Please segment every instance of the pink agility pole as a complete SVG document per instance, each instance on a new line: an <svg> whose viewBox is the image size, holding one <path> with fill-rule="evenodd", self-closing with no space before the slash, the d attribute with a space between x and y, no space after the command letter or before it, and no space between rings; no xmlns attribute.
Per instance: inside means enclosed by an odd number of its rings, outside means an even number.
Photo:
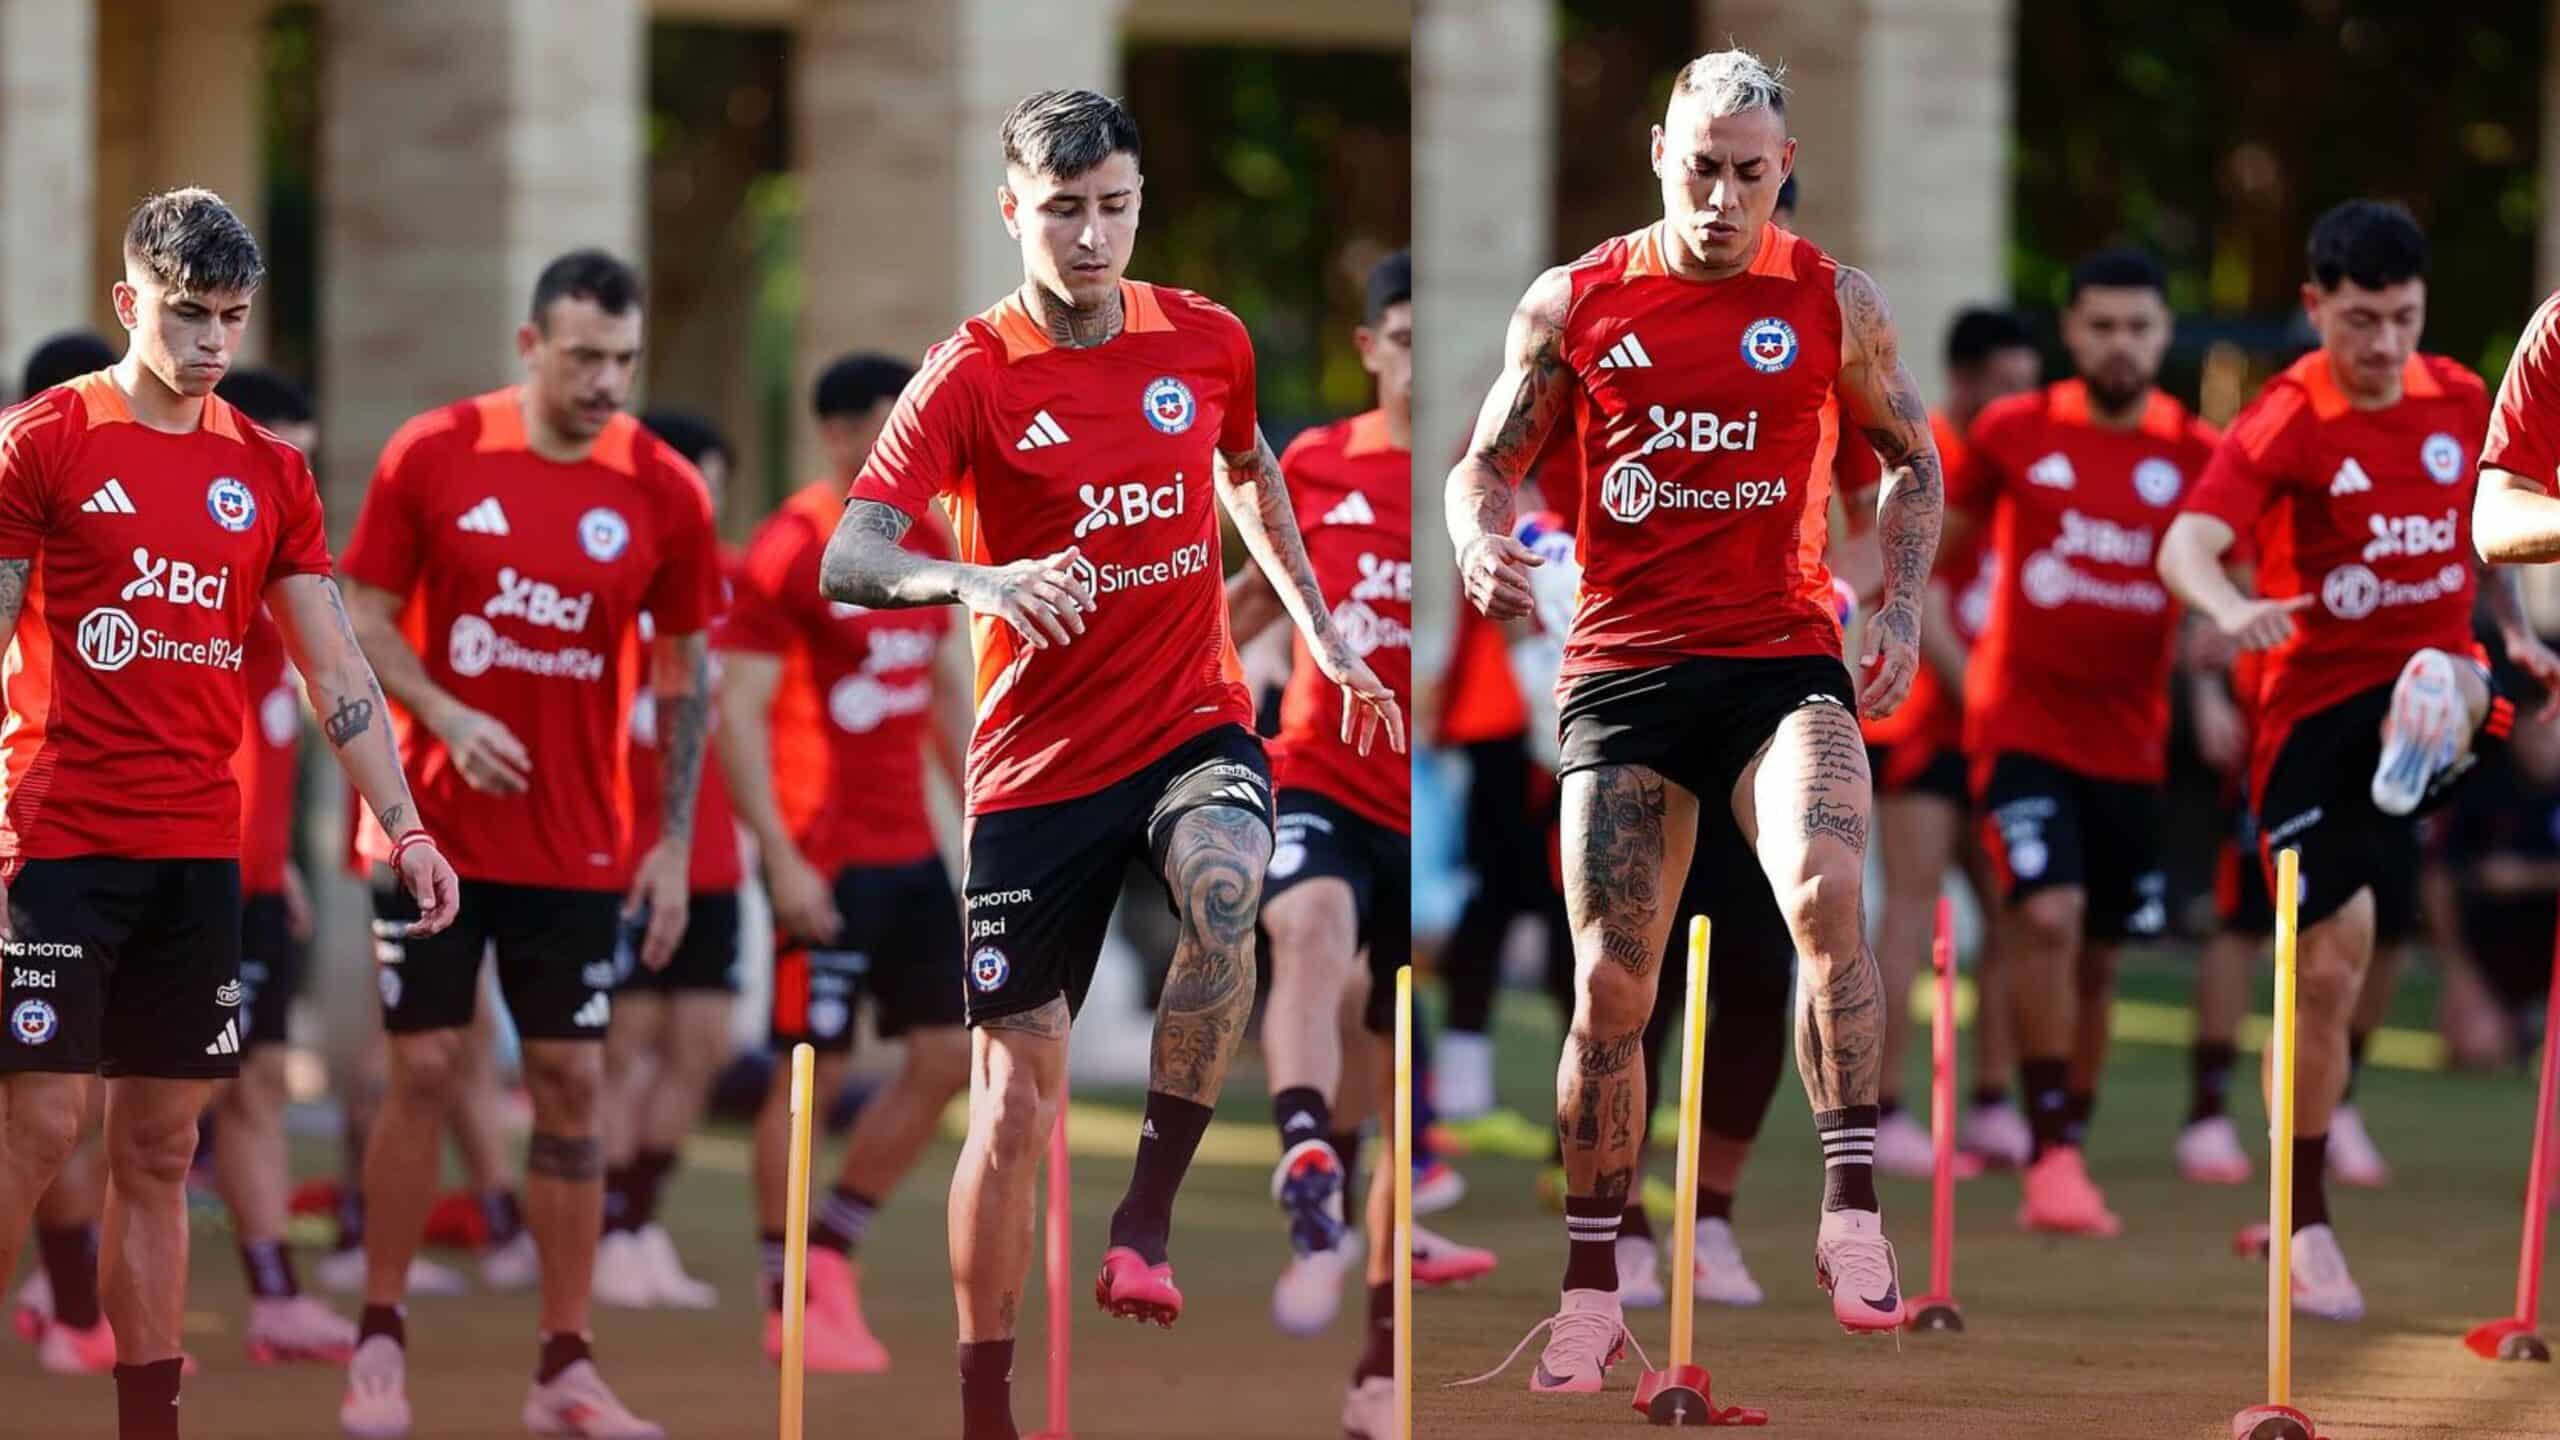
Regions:
<svg viewBox="0 0 2560 1440"><path fill-rule="evenodd" d="M1071 1299L1072 1229L1069 1176L1067 1090L1063 1077L1049 1146L1045 1225L1045 1275L1048 1311L1047 1427L1030 1440L1072 1440L1070 1413L1070 1342L1073 1308Z"/></svg>
<svg viewBox="0 0 2560 1440"><path fill-rule="evenodd" d="M2539 1292L2553 1179L2555 1099L2560 1099L2560 935L2555 935L2553 978L2547 1004L2535 1123L2526 1196L2514 1315L2477 1326L2464 1337L2468 1348L2485 1359L2544 1362L2551 1360L2550 1346L2538 1333Z"/></svg>
<svg viewBox="0 0 2560 1440"><path fill-rule="evenodd" d="M1951 902L1943 895L1938 899L1932 958L1934 981L1931 1108L1933 1149L1931 1270L1929 1293L1913 1304L1907 1324L1913 1329L1946 1332L1962 1332L1964 1323L1952 1289L1954 1230L1956 1099L1955 982Z"/></svg>

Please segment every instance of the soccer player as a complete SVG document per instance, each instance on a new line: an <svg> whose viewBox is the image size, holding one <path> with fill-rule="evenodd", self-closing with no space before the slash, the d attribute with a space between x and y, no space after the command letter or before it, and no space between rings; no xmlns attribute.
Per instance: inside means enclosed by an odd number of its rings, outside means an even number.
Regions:
<svg viewBox="0 0 2560 1440"><path fill-rule="evenodd" d="M900 1069L859 1111L833 1186L811 1212L804 1363L815 1371L876 1374L891 1362L863 1316L855 1256L874 1216L932 1138L945 1107L969 1085L969 1044L963 1026L961 909L932 827L925 784L928 751L960 787L971 697L956 615L944 607L876 608L830 603L818 588L821 558L847 497L912 370L886 355L846 354L819 374L812 404L829 469L758 528L721 636L720 721L715 740L741 815L756 836L779 937L769 1034L777 1058L804 1041L817 1052L815 1094L837 1094L852 1047L854 1003L866 992L874 999L880 1033L906 1041ZM777 1063L756 1125L754 1168L768 1358L781 1357L789 1130L789 1066ZM946 560L955 546L938 518L908 532L909 547Z"/></svg>
<svg viewBox="0 0 2560 1440"><path fill-rule="evenodd" d="M444 1120L462 1079L484 948L492 945L534 1109L522 1206L540 1258L539 1362L521 1413L529 1431L641 1440L664 1432L623 1407L591 1362L590 1284L604 1201L597 1115L622 913L648 911L639 959L653 970L670 964L687 922L691 835L708 719L706 628L721 597L708 494L691 466L622 411L637 369L643 322L639 279L624 262L598 251L574 251L543 267L517 341L525 382L424 413L403 425L387 444L343 562L359 632L398 705L422 807L470 836L455 851L464 891L457 925L428 944L396 938L411 910L396 892L375 894L391 960L381 971L391 1078L366 1159L368 1285L340 1421L352 1435L401 1436L410 1425L402 1280L422 1238ZM643 855L632 854L625 704L638 682L640 612L654 617L647 681L656 698L662 786L659 840Z"/></svg>
<svg viewBox="0 0 2560 1440"><path fill-rule="evenodd" d="M1448 521L1471 602L1499 618L1528 612L1533 554L1512 537L1515 484L1553 426L1570 413L1587 475L1578 522L1584 577L1563 667L1564 858L1577 961L1576 1009L1559 1072L1558 1131L1566 1138L1568 1266L1532 1391L1598 1391L1625 1343L1613 1248L1634 1168L1645 1086L1638 1055L1675 916L1665 877L1686 874L1701 823L1736 825L1769 882L1804 968L1797 1052L1827 1164L1816 1273L1845 1329L1875 1333L1899 1327L1904 1310L1872 1180L1883 993L1860 910L1871 793L1858 713L1889 714L1908 692L1944 495L1928 424L1876 286L1767 220L1797 148L1785 133L1783 84L1756 56L1735 49L1700 57L1682 69L1651 147L1666 218L1538 278L1513 317L1505 365L1447 490ZM1829 498L1813 480L1821 411L1835 389L1846 420L1863 431L1888 470L1877 499L1885 581L1857 688L1846 669L1822 537Z"/></svg>
<svg viewBox="0 0 2560 1440"><path fill-rule="evenodd" d="M79 1140L36 1205L34 1231L38 1260L12 1303L15 1332L36 1345L39 1365L51 1373L76 1374L108 1373L116 1363L113 1337L100 1309L97 1285L98 1225L107 1177L100 1152L103 1095L92 1093ZM38 345L22 368L21 400L116 363L119 352L103 338L85 330L54 335Z"/></svg>
<svg viewBox="0 0 2560 1440"><path fill-rule="evenodd" d="M215 1096L215 1179L233 1219L251 1300L245 1347L252 1361L343 1364L355 1345L354 1325L302 1289L285 1237L291 1176L284 1125L288 1094L285 1067L288 1017L301 983L313 918L308 890L292 856L302 709L276 624L261 610L255 614L244 648L243 675L252 702L232 766L243 797L240 1075ZM216 395L305 455L318 437L309 400L298 386L271 371L238 368L217 385Z"/></svg>
<svg viewBox="0 0 2560 1440"><path fill-rule="evenodd" d="M147 198L128 221L113 305L131 340L119 362L0 413L0 612L12 630L6 740L0 742L0 854L7 980L0 988L0 1098L10 1117L0 1156L0 1273L6 1273L34 1205L80 1131L89 1075L105 1076L108 1189L98 1274L115 1341L119 1434L129 1440L176 1437L188 1236L185 1185L202 1109L241 1065L241 796L229 767L251 708L240 660L257 607L273 612L339 762L396 836L395 870L426 934L454 916L456 882L412 805L381 696L331 579L319 496L303 456L212 394L235 352L264 270L255 239L215 194L188 188Z"/></svg>
<svg viewBox="0 0 2560 1440"><path fill-rule="evenodd" d="M2484 384L2458 362L2417 352L2426 306L2427 240L2405 209L2353 200L2324 213L2311 228L2303 302L2321 346L2270 381L2240 414L2160 547L2159 572L2172 589L2238 648L2267 652L2251 743L2252 795L2266 867L2283 847L2301 851L2298 1054L2295 1081L2293 1305L2299 1311L2341 1321L2360 1318L2364 1305L2332 1225L2325 1183L2328 1128L2346 1083L2350 1021L2372 953L2379 896L2413 881L2419 867L2414 814L2466 771L2474 744L2501 739L2512 724L2512 705L2493 694L2469 631L2475 581L2469 550L2474 475L2490 408ZM2485 594L2514 664L2547 686L2560 679L2560 663L2526 624L2513 571L2493 576ZM2221 563L2243 530L2254 538L2256 596L2234 586Z"/></svg>
<svg viewBox="0 0 2560 1440"><path fill-rule="evenodd" d="M1123 279L1140 216L1139 133L1124 107L1093 92L1056 90L1028 96L1005 117L999 208L1024 257L1024 285L929 353L869 457L823 563L828 598L879 607L964 603L972 613L979 717L969 756L968 1020L974 1031L970 1127L951 1194L950 1241L958 1302L965 1440L1009 1440L1012 1336L1032 1239L1033 1175L1056 1112L1072 1014L1088 985L1124 868L1142 857L1164 884L1180 928L1159 1011L1132 1183L1113 1220L1095 1298L1111 1314L1172 1325L1182 1310L1167 1251L1175 1193L1202 1136L1252 1003L1254 924L1272 839L1268 772L1226 626L1216 509L1221 500L1343 702L1339 724L1356 749L1404 746L1399 702L1335 626L1306 558L1276 459L1258 431L1251 342L1233 314L1193 293ZM899 543L937 496L953 501L965 560L938 560Z"/></svg>
<svg viewBox="0 0 2560 1440"><path fill-rule="evenodd" d="M2498 391L2482 455L2473 524L2480 557L2493 564L2547 563L2560 557L2560 413L2560 292L2542 302L2527 322Z"/></svg>
<svg viewBox="0 0 2560 1440"><path fill-rule="evenodd" d="M1950 479L1950 505L1989 526L1984 564L1996 574L1988 622L1970 657L1964 690L1964 745L1984 837L1999 885L1995 915L2010 976L2032 1146L2018 1219L2031 1230L2113 1236L2122 1228L2087 1173L2082 1149L2106 1052L2117 947L2129 938L2158 936L2165 923L2158 788L2166 775L2169 685L2180 616L2152 572L2158 539L2211 456L2216 435L2155 384L2172 333L2163 274L2146 254L2122 248L2090 255L2072 270L2061 330L2073 377L1989 404L1970 427L1965 465Z"/></svg>
<svg viewBox="0 0 2560 1440"><path fill-rule="evenodd" d="M1886 1173L1925 1179L1933 1169L1933 1150L1926 1122L1901 1104L1900 1082L1913 1028L1906 998L1930 959L1936 904L1949 869L1964 860L1985 895L1992 887L1964 822L1972 807L1962 747L1964 669L1989 607L1989 581L1976 546L1952 537L1941 549L1924 608L1922 660L1909 700L1891 716L1862 726L1877 791L1878 850L1884 893L1877 952L1887 999L1877 1163ZM1952 478L1962 467L1963 434L1989 402L2039 386L2042 362L2025 327L2006 311L1976 308L1959 312L1946 339L1947 403L1930 414L1942 466ZM1965 1163L2026 1164L2029 1147L2026 1130L2008 1100L2007 1075L2015 1060L2006 1045L2005 969L1987 935L1976 965L1976 1086L1960 1131Z"/></svg>
<svg viewBox="0 0 2560 1440"><path fill-rule="evenodd" d="M688 920L673 959L661 970L635 965L627 943L605 1046L605 1095L601 1126L606 1150L604 1233L598 1244L594 1288L600 1303L630 1308L708 1309L717 1304L717 1288L688 1274L656 1212L686 1139L695 1129L717 1072L730 1055L729 1022L737 985L742 861L728 788L717 766L704 765L688 874ZM642 426L677 452L702 477L716 516L725 499L731 470L728 443L706 419L663 409L642 415ZM644 685L631 710L630 782L636 850L645 852L657 839L660 783L655 697ZM737 557L722 547L723 576L735 576Z"/></svg>

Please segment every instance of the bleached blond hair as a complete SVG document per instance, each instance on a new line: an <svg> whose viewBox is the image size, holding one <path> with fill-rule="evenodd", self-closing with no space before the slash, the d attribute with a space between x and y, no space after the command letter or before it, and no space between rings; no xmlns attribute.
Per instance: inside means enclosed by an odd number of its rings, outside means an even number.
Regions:
<svg viewBox="0 0 2560 1440"><path fill-rule="evenodd" d="M1763 107L1783 118L1788 90L1783 80L1784 65L1771 66L1751 52L1737 47L1698 56L1680 70L1673 89L1673 100L1694 95L1705 105L1708 118L1719 118Z"/></svg>

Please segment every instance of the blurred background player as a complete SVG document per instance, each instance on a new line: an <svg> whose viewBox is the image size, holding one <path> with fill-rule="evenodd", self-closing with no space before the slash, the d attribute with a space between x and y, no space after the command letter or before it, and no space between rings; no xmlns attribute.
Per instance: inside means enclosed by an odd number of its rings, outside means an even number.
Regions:
<svg viewBox="0 0 2560 1440"><path fill-rule="evenodd" d="M2347 1084L2351 1021L2373 957L2381 897L2414 886L2419 864L2414 813L2443 799L2471 764L2473 746L2504 740L2513 706L2493 693L2470 627L2475 582L2469 524L2489 405L2484 382L2458 362L2417 352L2426 312L2428 241L2404 208L2353 200L2324 213L2311 228L2302 300L2322 345L2270 381L2240 415L2160 548L2160 575L2233 646L2268 652L2252 743L2252 792L2263 865L2287 846L2301 851L2300 1030L2295 1103L2293 1302L2297 1310L2342 1322L2361 1318L2365 1306L2332 1226L2325 1185L2329 1127ZM2484 587L2511 662L2548 689L2560 664L2526 624L2514 570ZM2256 596L2233 586L2221 563L2243 530L2254 537ZM2263 1245L2262 1226L2242 1240Z"/></svg>
<svg viewBox="0 0 2560 1440"><path fill-rule="evenodd" d="M960 904L936 843L925 784L928 751L960 789L970 693L956 615L947 607L873 609L829 602L819 590L820 560L853 484L911 371L895 359L869 353L840 356L817 377L811 404L829 468L758 528L739 578L735 608L721 627L718 750L741 816L756 837L778 935L770 1037L777 1058L804 1041L818 1051L815 1094L837 1094L852 1049L856 1000L873 998L879 1034L905 1041L901 1067L859 1110L832 1188L811 1203L805 1364L825 1373L879 1373L891 1360L863 1317L855 1256L875 1215L933 1136L946 1105L968 1087ZM767 1358L780 1359L789 1131L789 1067L777 1063L756 1121L754 1173ZM937 514L906 537L916 552L947 560L956 547Z"/></svg>
<svg viewBox="0 0 2560 1440"><path fill-rule="evenodd" d="M115 1364L114 1339L100 1308L97 1285L98 1227L107 1179L102 1150L103 1086L93 1089L79 1139L37 1204L33 1219L37 1262L11 1304L15 1332L35 1345L41 1368L59 1374L106 1374ZM115 365L120 353L104 338L89 332L68 332L47 338L28 356L17 397L27 401L54 387Z"/></svg>
<svg viewBox="0 0 2560 1440"><path fill-rule="evenodd" d="M441 1130L465 1067L484 947L494 944L500 985L522 1045L535 1125L527 1149L524 1214L542 1260L538 1362L522 1411L528 1428L650 1440L664 1432L622 1406L591 1362L590 1285L604 1202L597 1111L622 915L647 908L640 963L664 968L685 929L692 828L708 722L706 630L721 596L708 496L689 464L623 412L641 347L640 281L624 262L597 251L574 251L543 268L517 341L525 382L428 412L403 425L386 447L344 560L355 623L400 707L423 807L469 837L457 853L465 891L460 922L430 944L386 937L383 1021L391 1036L390 1084L366 1163L368 1280L341 1423L351 1434L397 1436L409 1430L402 1281L422 1234ZM658 700L662 790L659 840L645 855L632 855L625 696L639 681L638 616L654 617L646 677ZM380 921L396 928L412 918L398 894L376 893Z"/></svg>
<svg viewBox="0 0 2560 1440"><path fill-rule="evenodd" d="M292 1179L286 1136L288 1018L302 985L314 919L308 889L292 855L303 688L285 658L282 636L263 608L254 614L244 649L243 673L251 704L233 768L242 796L243 935L241 944L240 1075L217 1093L213 1109L216 1184L234 1220L238 1249L251 1297L245 1347L252 1361L344 1364L355 1344L355 1325L303 1290L285 1237ZM243 368L226 374L215 394L306 456L313 451L317 434L309 399L298 386L271 371Z"/></svg>
<svg viewBox="0 0 2560 1440"><path fill-rule="evenodd" d="M1401 707L1333 625L1307 561L1276 459L1259 433L1251 342L1233 314L1192 293L1123 280L1140 217L1139 133L1124 106L1086 90L1029 95L1004 119L1001 215L1023 250L1021 289L930 352L870 455L824 561L828 598L883 607L963 603L972 610L980 703L970 759L968 1020L975 1029L970 1129L951 1196L951 1248L959 1311L965 1440L1011 1440L1012 1334L1030 1250L1037 1159L1055 1116L1073 1010L1087 987L1124 868L1142 854L1163 881L1182 928L1158 1013L1149 1087L1129 1193L1115 1214L1095 1298L1111 1314L1170 1325L1182 1310L1168 1255L1173 1200L1201 1138L1254 999L1254 921L1272 841L1268 768L1227 630L1215 515L1221 500L1342 698L1356 747L1403 748ZM899 543L941 497L954 499L969 563L930 559Z"/></svg>
<svg viewBox="0 0 2560 1440"><path fill-rule="evenodd" d="M1540 276L1514 315L1504 374L1485 401L1469 455L1449 477L1448 518L1471 601L1498 618L1528 612L1530 552L1512 537L1513 488L1562 413L1572 410L1599 503L1584 505L1582 596L1564 661L1565 889L1575 928L1577 1007L1558 1081L1558 1132L1566 1136L1568 1264L1532 1391L1597 1391L1624 1347L1614 1243L1634 1177L1642 1038L1674 919L1663 881L1687 870L1698 827L1730 816L1755 851L1808 971L1798 1044L1828 1173L1816 1269L1844 1329L1897 1328L1904 1313L1872 1181L1882 995L1859 906L1871 800L1857 713L1890 713L1908 690L1944 489L1923 414L1872 282L1768 223L1796 149L1784 130L1784 87L1756 56L1726 50L1684 66L1652 145L1666 219ZM1835 594L1814 543L1828 507L1811 467L1836 379L1840 406L1891 467L1879 501L1886 589L1858 688L1841 662ZM1727 558L1706 564L1702 542Z"/></svg>
<svg viewBox="0 0 2560 1440"><path fill-rule="evenodd" d="M2121 1231L2081 1158L2108 1044L2117 947L2160 935L2166 923L2159 790L2166 775L2170 684L2179 615L2152 570L2158 536L2211 455L2216 435L2155 383L2172 331L2163 275L2148 255L2122 248L2090 255L2074 268L2061 326L2073 378L1990 403L1973 423L1949 499L1957 514L1989 525L1986 565L1997 568L1988 622L1971 654L1964 692L1965 750L1999 889L1992 900L2009 974L2032 1145L2018 1218L2030 1230L2109 1236Z"/></svg>
<svg viewBox="0 0 2560 1440"><path fill-rule="evenodd" d="M668 964L656 970L633 962L645 916L629 922L605 1049L605 1092L601 1120L605 1151L604 1233L598 1244L594 1284L597 1301L614 1307L708 1309L717 1303L716 1287L687 1274L669 1233L657 1219L660 1200L699 1121L716 1073L730 1055L729 1023L737 989L742 871L738 831L720 767L706 762L697 803L688 880L688 916L682 940ZM716 519L728 497L731 455L726 441L707 420L681 412L651 411L640 416L642 426L686 460L702 478ZM630 778L634 851L644 852L657 841L661 787L654 692L642 686L631 710ZM724 546L721 553L724 593L737 572L738 557ZM641 637L653 634L650 618L643 614Z"/></svg>
<svg viewBox="0 0 2560 1440"><path fill-rule="evenodd" d="M241 794L230 768L252 709L237 656L262 603L272 609L339 761L396 835L395 867L425 934L451 921L454 877L413 809L387 715L332 581L318 491L301 454L212 394L233 358L265 271L255 239L216 194L192 188L148 197L126 223L114 305L132 340L120 361L0 414L0 609L13 629L5 773L50 777L35 791L9 784L0 841L10 954L0 1085L10 1118L0 1166L0 1273L6 1273L34 1206L83 1128L91 1076L105 1075L108 1184L97 1269L103 1307L114 1330L118 1433L125 1440L176 1440L188 1253L186 1179L203 1108L241 1066Z"/></svg>
<svg viewBox="0 0 2560 1440"><path fill-rule="evenodd" d="M1964 669L1989 609L1989 584L1979 537L1948 536L1942 544L1924 607L1920 668L1910 698L1891 716L1862 723L1876 789L1877 855L1884 891L1876 950L1886 996L1877 1163L1885 1173L1923 1179L1932 1172L1933 1152L1925 1119L1900 1099L1913 1027L1908 996L1928 965L1937 902L1951 869L1961 865L1982 897L1993 889L1978 839L1966 823L1972 809L1963 754ZM2024 324L2007 311L1973 307L1957 314L1946 340L1946 404L1931 411L1931 425L1946 474L1958 474L1965 456L1962 436L1986 404L2038 386L2043 363ZM2007 969L1999 963L1996 927L1986 926L1975 965L1975 1085L1960 1128L1961 1147L1971 1162L2023 1166L2030 1156L2026 1128L2007 1098L2014 1055L2008 1044Z"/></svg>

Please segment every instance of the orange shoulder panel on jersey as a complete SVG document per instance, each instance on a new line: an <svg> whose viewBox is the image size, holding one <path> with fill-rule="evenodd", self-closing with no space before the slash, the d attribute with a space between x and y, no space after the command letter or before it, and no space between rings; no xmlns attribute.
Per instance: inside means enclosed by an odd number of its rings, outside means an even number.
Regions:
<svg viewBox="0 0 2560 1440"><path fill-rule="evenodd" d="M446 406L417 415L400 426L386 443L379 461L380 471L387 472L396 470L407 461L409 452L421 444L456 431L461 426L461 411L458 407Z"/></svg>
<svg viewBox="0 0 2560 1440"><path fill-rule="evenodd" d="M2245 410L2234 422L2227 438L2255 463L2263 463L2269 451L2311 403L2308 392L2298 384L2272 384L2256 404Z"/></svg>

